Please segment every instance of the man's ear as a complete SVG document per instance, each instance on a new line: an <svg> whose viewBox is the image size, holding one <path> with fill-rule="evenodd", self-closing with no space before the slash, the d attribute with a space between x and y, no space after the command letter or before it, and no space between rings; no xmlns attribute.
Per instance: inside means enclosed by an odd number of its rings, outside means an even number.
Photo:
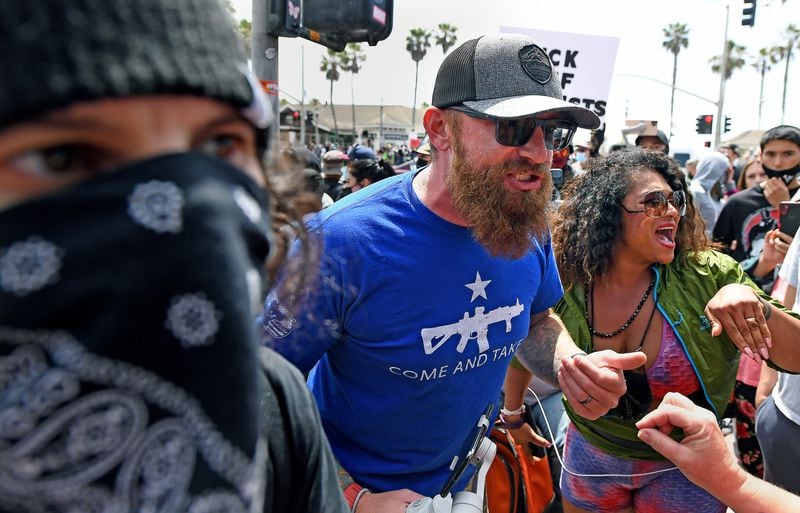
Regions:
<svg viewBox="0 0 800 513"><path fill-rule="evenodd" d="M423 118L423 126L424 126L431 145L439 151L445 151L450 150L452 133L443 110L436 107L429 107L426 111Z"/></svg>

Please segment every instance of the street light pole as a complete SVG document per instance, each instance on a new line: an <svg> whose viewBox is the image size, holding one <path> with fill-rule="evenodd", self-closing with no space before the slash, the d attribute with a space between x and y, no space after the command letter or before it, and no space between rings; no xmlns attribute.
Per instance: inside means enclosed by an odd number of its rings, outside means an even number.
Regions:
<svg viewBox="0 0 800 513"><path fill-rule="evenodd" d="M268 34L267 29L268 23L267 3L263 1L253 1L252 6L251 56L254 73L262 84L266 88L273 112L273 120L270 132L270 148L276 148L276 143L279 139L278 84L279 65L278 60L278 37Z"/></svg>
<svg viewBox="0 0 800 513"><path fill-rule="evenodd" d="M384 107L383 102L383 98L381 98L380 111L379 134L379 142L378 147L379 149L384 146L383 142L384 138L383 129L383 113Z"/></svg>
<svg viewBox="0 0 800 513"><path fill-rule="evenodd" d="M723 114L724 99L727 76L727 68L730 49L728 42L728 34L729 14L730 6L726 4L725 19L725 25L723 46L722 61L720 67L720 81L719 100L717 103L717 110L715 127L714 132L714 149L718 148L720 144L722 127L724 123Z"/></svg>
<svg viewBox="0 0 800 513"><path fill-rule="evenodd" d="M305 97L304 74L304 48L301 44L301 100L300 104L301 112L300 135L301 140L300 145L304 147L306 146L306 120Z"/></svg>

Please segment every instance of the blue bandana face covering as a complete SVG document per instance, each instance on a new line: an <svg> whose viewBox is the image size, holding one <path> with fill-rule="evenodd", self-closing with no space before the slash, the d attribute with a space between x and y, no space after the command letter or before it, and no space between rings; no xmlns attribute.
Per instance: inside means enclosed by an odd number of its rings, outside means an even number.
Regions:
<svg viewBox="0 0 800 513"><path fill-rule="evenodd" d="M0 212L0 470L0 504L15 511L163 511L260 510L263 499L265 443L259 434L258 361L254 319L263 295L261 272L268 250L268 205L265 193L241 172L218 159L192 154L175 154L144 161Z"/></svg>

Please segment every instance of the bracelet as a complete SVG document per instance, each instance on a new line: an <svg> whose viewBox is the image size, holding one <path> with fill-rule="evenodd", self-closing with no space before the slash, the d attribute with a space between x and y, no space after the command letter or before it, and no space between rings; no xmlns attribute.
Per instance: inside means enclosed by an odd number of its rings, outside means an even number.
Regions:
<svg viewBox="0 0 800 513"><path fill-rule="evenodd" d="M772 306L769 302L762 298L763 297L758 296L758 298L761 302L763 306L763 314L766 321L770 319L772 312Z"/></svg>
<svg viewBox="0 0 800 513"><path fill-rule="evenodd" d="M351 513L356 513L356 510L359 502L362 497L365 493L370 491L366 488L362 488L358 493L355 498L351 509Z"/></svg>
<svg viewBox="0 0 800 513"><path fill-rule="evenodd" d="M506 420L504 415L502 412L499 416L500 420L500 427L507 429L518 429L526 424L525 418L521 416L520 418L515 421L510 422Z"/></svg>
<svg viewBox="0 0 800 513"><path fill-rule="evenodd" d="M505 407L501 408L500 413L501 415L508 416L520 415L524 413L526 409L526 407L524 403L520 406L520 407L514 410L507 410Z"/></svg>
<svg viewBox="0 0 800 513"><path fill-rule="evenodd" d="M343 491L344 496L348 505L354 512L354 505L357 499L360 495L365 489L360 485L358 483L352 482Z"/></svg>

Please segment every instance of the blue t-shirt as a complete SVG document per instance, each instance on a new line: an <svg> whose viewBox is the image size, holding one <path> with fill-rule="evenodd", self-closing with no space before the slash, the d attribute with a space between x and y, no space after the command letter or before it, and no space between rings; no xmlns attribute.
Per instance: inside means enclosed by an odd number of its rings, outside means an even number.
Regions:
<svg viewBox="0 0 800 513"><path fill-rule="evenodd" d="M548 239L547 244L532 243L531 251L520 259L494 258L474 240L470 229L446 222L423 205L412 188L412 172L377 182L321 211L309 224L311 234L320 236L324 243L320 283L303 302L302 312L293 319L283 307L287 299L271 293L262 320L266 342L308 374L308 383L317 401L326 433L338 460L359 484L378 492L406 488L428 496L438 493L450 474L449 466L488 404L497 404L508 363L529 331L530 316L552 307L564 294ZM464 489L466 474L453 491Z"/></svg>

